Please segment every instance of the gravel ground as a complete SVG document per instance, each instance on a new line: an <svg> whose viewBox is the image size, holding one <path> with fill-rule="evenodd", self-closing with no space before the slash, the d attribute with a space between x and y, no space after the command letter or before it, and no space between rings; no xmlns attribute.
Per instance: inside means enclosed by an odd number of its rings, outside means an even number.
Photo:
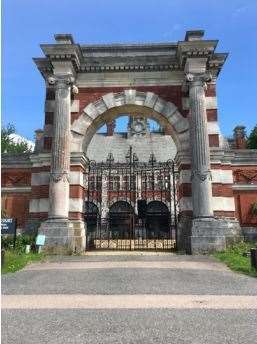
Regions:
<svg viewBox="0 0 257 344"><path fill-rule="evenodd" d="M126 344L143 343L148 344L152 343L165 344L169 343L176 344L237 344L256 343L257 329L257 311L199 310L82 310L61 310L55 311L45 310L29 311L14 310L3 312L2 344L69 344L80 344L84 343L97 344L114 344L119 343Z"/></svg>

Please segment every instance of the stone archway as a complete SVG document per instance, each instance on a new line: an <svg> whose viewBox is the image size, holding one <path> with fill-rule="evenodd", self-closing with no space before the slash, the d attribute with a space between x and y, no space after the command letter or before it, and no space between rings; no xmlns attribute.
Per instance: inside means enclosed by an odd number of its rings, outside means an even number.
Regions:
<svg viewBox="0 0 257 344"><path fill-rule="evenodd" d="M118 93L108 93L96 101L87 105L83 110L78 119L73 122L71 129L72 137L71 148L71 152L86 152L89 144L93 136L99 127L100 127L106 122L115 119L119 114L124 113L137 112L144 116L150 117L156 120L161 124L168 125L170 129L172 137L177 147L177 151L189 152L189 124L187 119L181 115L176 106L172 103L164 100L157 95L151 92L140 92L133 89L129 89Z"/></svg>
<svg viewBox="0 0 257 344"><path fill-rule="evenodd" d="M71 165L78 161L77 169L84 171L87 163L85 157L88 145L97 129L106 122L110 121L122 113L135 113L152 118L167 126L177 147L176 160L180 175L182 201L185 213L189 211L192 221L184 226L185 231L181 237L188 245L193 252L203 252L215 249L225 248L227 233L231 233L233 223L214 219L214 210L222 210L215 205L220 201L220 194L226 195L226 188L220 193L212 180L211 161L216 168L217 163L226 165L231 160L224 151L216 149L210 150L210 141L214 142L213 147L220 148L218 132L211 133L216 124L206 122L216 122L217 110L215 89L216 79L226 58L226 54L215 52L217 41L202 40L203 31L188 31L184 40L176 44L120 45L97 46L93 47L75 44L70 35L57 35L56 44L43 45L44 58L34 59L46 82L47 95L53 106L47 109L52 112L52 127L48 128L50 137L43 143L51 147L49 183L49 205L35 199L35 208L48 213L48 220L41 225L39 232L46 235L46 245L55 250L56 246L77 248L76 239L81 240L83 245L84 239L70 221L70 212L81 212L83 200L82 193L71 188L70 179ZM234 210L234 200L230 196L222 198L224 204L229 201L226 211ZM187 118L183 117L172 101L177 102ZM76 97L71 96L72 91L83 95ZM170 102L161 98L158 94L163 94ZM71 194L78 196L73 203ZM76 120L71 124L71 113ZM207 117L207 107L214 112L209 112ZM42 161L39 155L37 163Z"/></svg>

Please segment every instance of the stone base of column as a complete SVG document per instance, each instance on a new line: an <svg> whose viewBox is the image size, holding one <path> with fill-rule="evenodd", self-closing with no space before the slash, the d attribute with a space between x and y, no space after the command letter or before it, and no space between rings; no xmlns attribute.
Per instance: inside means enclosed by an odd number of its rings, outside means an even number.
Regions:
<svg viewBox="0 0 257 344"><path fill-rule="evenodd" d="M241 228L237 220L229 219L203 218L192 219L188 218L182 218L178 225L178 250L184 251L188 254L206 254L217 251L221 251L225 249L228 245L243 239Z"/></svg>
<svg viewBox="0 0 257 344"><path fill-rule="evenodd" d="M190 254L202 254L225 250L228 245L243 239L240 226L238 220L228 219L204 218L192 219L190 242L191 250Z"/></svg>
<svg viewBox="0 0 257 344"><path fill-rule="evenodd" d="M73 236L74 244L74 252L79 253L84 253L86 249L86 224L84 221L78 220L74 220L72 221L74 232L74 238Z"/></svg>
<svg viewBox="0 0 257 344"><path fill-rule="evenodd" d="M74 221L74 224L68 220L64 219L49 219L42 223L39 229L39 234L45 234L46 238L45 244L43 248L43 251L49 254L66 254L79 253L84 252L85 248L85 234L84 223L81 221Z"/></svg>

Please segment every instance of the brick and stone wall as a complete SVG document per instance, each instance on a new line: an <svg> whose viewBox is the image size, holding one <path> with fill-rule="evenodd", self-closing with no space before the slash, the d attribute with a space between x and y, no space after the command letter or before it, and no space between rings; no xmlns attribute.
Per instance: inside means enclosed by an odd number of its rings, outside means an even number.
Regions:
<svg viewBox="0 0 257 344"><path fill-rule="evenodd" d="M235 209L233 191L232 187L233 185L233 176L232 169L230 165L215 164L211 164L212 186L212 203L214 214L214 216L218 217L235 218ZM180 174L179 196L180 204L180 208L181 214L184 214L190 216L192 215L192 201L191 178L191 165L184 165L179 168Z"/></svg>
<svg viewBox="0 0 257 344"><path fill-rule="evenodd" d="M78 94L73 95L71 103L71 125L79 117L87 105L98 100L103 96L111 92L121 92L127 89L129 87L89 87L91 88L80 87ZM173 103L178 109L181 114L186 117L188 116L189 108L189 101L188 94L183 92L181 85L177 86L144 86L130 87L130 89L135 89L140 92L152 92L158 95L162 99ZM220 147L221 143L220 140L220 129L218 123L216 89L216 84L209 84L206 91L206 103L208 127L208 131L210 147ZM44 141L44 151L48 152L51 150L51 146L53 131L54 98L54 93L51 88L48 88L46 92L45 109Z"/></svg>
<svg viewBox="0 0 257 344"><path fill-rule="evenodd" d="M2 169L2 208L6 211L9 216L18 218L18 227L24 228L28 219L40 220L41 221L47 219L49 207L49 173L50 169L49 165L35 167L27 166L26 168L17 166L14 168L4 165ZM251 213L251 209L254 202L257 202L257 166L249 165L231 165L211 164L212 176L212 181L213 203L214 215L218 217L223 217L238 218L242 227L257 227L257 216ZM85 198L84 177L85 169L79 165L71 165L70 178L70 202L69 217L73 220L83 220L84 216L84 207L83 203ZM186 165L179 166L180 175L179 180L178 195L181 214L192 215L191 184L191 174L190 165ZM111 197L115 197L115 191Z"/></svg>
<svg viewBox="0 0 257 344"><path fill-rule="evenodd" d="M8 157L3 154L2 159L1 184L1 198L2 204L1 206L3 211L8 217L12 217L17 219L17 224L18 230L24 229L28 220L29 216L29 204L31 196L31 166L28 160L28 156L26 154L23 156L18 156Z"/></svg>
<svg viewBox="0 0 257 344"><path fill-rule="evenodd" d="M257 204L257 166L249 165L238 165L233 167L233 174L234 180L233 189L233 193L235 200L236 212L236 216L239 220L244 232L246 236L251 236L255 235L255 239L257 239L257 214L253 212L253 208L254 204Z"/></svg>

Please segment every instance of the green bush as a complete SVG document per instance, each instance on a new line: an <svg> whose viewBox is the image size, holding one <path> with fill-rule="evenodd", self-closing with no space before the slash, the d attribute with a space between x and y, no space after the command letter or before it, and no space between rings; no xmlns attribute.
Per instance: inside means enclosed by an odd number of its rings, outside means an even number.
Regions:
<svg viewBox="0 0 257 344"><path fill-rule="evenodd" d="M257 271L251 267L250 259L249 255L245 254L249 253L250 249L256 247L257 243L253 243L241 242L240 243L234 244L228 247L225 251L221 252L218 252L214 253L214 256L223 262L230 268L235 271L250 275L254 277L257 277Z"/></svg>
<svg viewBox="0 0 257 344"><path fill-rule="evenodd" d="M25 249L26 245L31 245L33 250L35 246L36 235L18 234L16 238L15 249L18 252L25 252ZM3 236L2 236L1 240L2 248L4 248L6 250L14 249L13 248L14 241L13 236L7 235Z"/></svg>

